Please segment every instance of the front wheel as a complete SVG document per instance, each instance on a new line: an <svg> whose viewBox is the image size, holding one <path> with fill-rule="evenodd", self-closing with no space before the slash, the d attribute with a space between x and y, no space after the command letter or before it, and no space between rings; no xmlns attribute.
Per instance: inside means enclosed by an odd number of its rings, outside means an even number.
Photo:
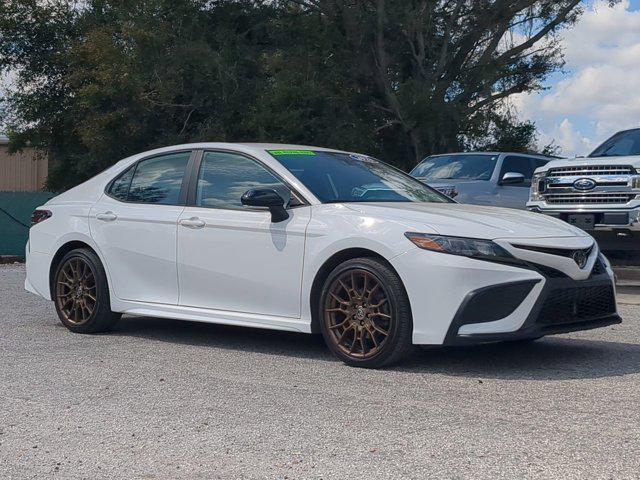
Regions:
<svg viewBox="0 0 640 480"><path fill-rule="evenodd" d="M325 281L320 300L319 313L321 330L326 343L333 353L348 365L369 368L377 368L387 366L397 362L407 355L412 348L411 338L413 326L409 301L401 281L395 272L383 262L370 258L360 258L347 261L335 268Z"/></svg>
<svg viewBox="0 0 640 480"><path fill-rule="evenodd" d="M86 249L77 249L71 251L64 256L57 267L53 282L53 291L56 310L61 321L69 330L78 333L96 333L108 330L116 323L121 315L111 311L109 293L106 274L98 256L93 251Z"/></svg>

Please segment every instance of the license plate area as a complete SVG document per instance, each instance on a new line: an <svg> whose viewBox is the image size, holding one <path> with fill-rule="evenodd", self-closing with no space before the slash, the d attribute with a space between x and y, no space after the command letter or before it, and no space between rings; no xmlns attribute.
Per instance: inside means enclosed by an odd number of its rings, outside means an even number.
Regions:
<svg viewBox="0 0 640 480"><path fill-rule="evenodd" d="M567 218L568 223L584 230L593 230L595 227L595 214L569 214Z"/></svg>

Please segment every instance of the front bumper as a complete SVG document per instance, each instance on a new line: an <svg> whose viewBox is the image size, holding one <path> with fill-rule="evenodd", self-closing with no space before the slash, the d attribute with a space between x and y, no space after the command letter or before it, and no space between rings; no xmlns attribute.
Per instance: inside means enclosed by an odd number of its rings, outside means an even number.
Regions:
<svg viewBox="0 0 640 480"><path fill-rule="evenodd" d="M613 273L605 261L596 261L597 247L589 258L588 266L578 271L572 259L536 252L520 252L521 256L530 255L529 264L531 268L497 263L417 249L411 250L392 259L391 263L402 279L410 302L413 320L413 344L420 345L464 344L532 338L550 334L593 328L619 322L615 302ZM609 303L593 315L583 310L590 308L589 296L602 291L588 290L592 287L607 290ZM576 308L576 315L567 314L566 305ZM584 244L585 238L576 237L570 241ZM566 296L577 289L577 297ZM547 265L539 265L547 260ZM564 293L565 297L556 298Z"/></svg>
<svg viewBox="0 0 640 480"><path fill-rule="evenodd" d="M447 333L444 345L463 345L517 340L541 337L547 335L592 329L620 323L621 319L617 313L613 281L605 270L585 280L577 281L568 277L560 278L547 278L543 287L535 303L520 328L512 332L465 333L465 326L473 324L477 316L475 307L479 296L484 297L479 301L488 305L503 305L506 298L518 298L508 291L514 291L514 285L501 285L482 292L471 292L460 307Z"/></svg>
<svg viewBox="0 0 640 480"><path fill-rule="evenodd" d="M640 232L640 206L633 208L618 208L604 207L600 205L575 205L559 207L558 205L550 206L543 202L531 202L527 203L527 210L537 213L540 213L558 218L566 222L570 221L571 216L578 215L593 215L594 223L593 227L588 229L588 231L619 231Z"/></svg>

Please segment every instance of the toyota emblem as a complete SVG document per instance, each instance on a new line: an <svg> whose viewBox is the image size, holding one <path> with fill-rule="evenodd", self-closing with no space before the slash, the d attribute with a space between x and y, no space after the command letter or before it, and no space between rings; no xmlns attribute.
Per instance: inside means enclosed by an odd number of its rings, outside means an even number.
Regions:
<svg viewBox="0 0 640 480"><path fill-rule="evenodd" d="M573 252L572 257L573 259L580 269L583 269L586 265L588 258L587 254L582 250L577 250Z"/></svg>

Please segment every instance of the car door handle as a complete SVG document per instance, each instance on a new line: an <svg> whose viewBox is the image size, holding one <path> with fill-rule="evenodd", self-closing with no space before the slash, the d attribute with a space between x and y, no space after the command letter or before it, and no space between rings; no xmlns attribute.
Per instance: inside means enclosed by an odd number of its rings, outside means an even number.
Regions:
<svg viewBox="0 0 640 480"><path fill-rule="evenodd" d="M197 217L192 217L188 219L181 219L179 222L180 225L188 228L197 229L203 228L206 224L205 221L202 220Z"/></svg>
<svg viewBox="0 0 640 480"><path fill-rule="evenodd" d="M105 212L97 214L96 217L98 220L107 221L113 221L117 219L117 215L110 211Z"/></svg>

